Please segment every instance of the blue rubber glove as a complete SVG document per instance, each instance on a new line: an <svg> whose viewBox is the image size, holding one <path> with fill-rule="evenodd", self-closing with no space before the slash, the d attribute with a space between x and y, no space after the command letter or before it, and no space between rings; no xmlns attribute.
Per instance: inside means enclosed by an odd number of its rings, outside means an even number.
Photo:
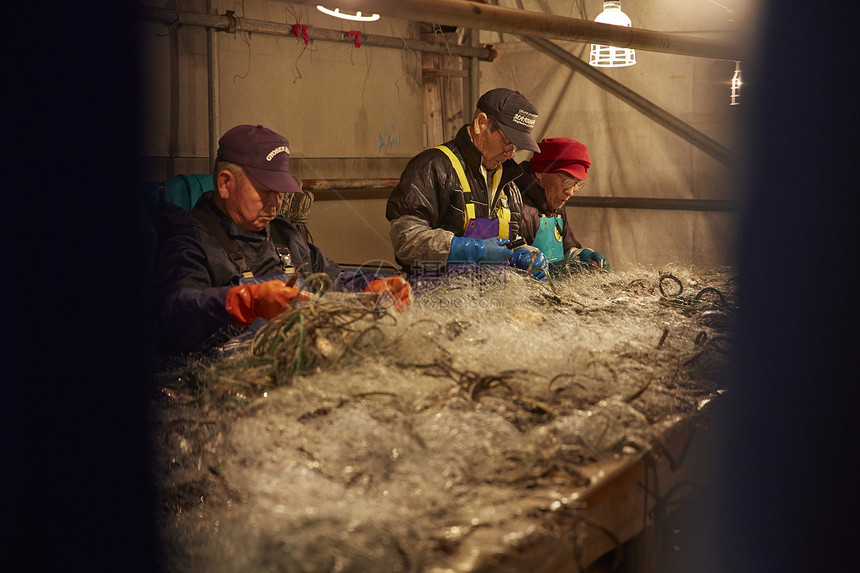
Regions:
<svg viewBox="0 0 860 573"><path fill-rule="evenodd" d="M495 238L483 240L456 236L452 240L451 247L448 259L449 262L470 262L475 263L479 262L492 263L497 263L507 261L513 256L513 252L503 245L509 244L509 239L499 239Z"/></svg>
<svg viewBox="0 0 860 573"><path fill-rule="evenodd" d="M608 271L610 268L609 262L605 255L602 253L585 248L579 254L580 261L590 266L596 266L598 269Z"/></svg>
<svg viewBox="0 0 860 573"><path fill-rule="evenodd" d="M533 251L525 248L515 250L510 262L513 267L528 271L529 266L532 265L532 274L535 279L540 280L547 280L545 271L548 266L547 258L539 251ZM533 266L531 256L533 252L536 253Z"/></svg>
<svg viewBox="0 0 860 573"><path fill-rule="evenodd" d="M574 273L579 273L586 272L590 269L588 264L579 260L579 252L574 248L567 251L563 260L557 264L554 270L559 272Z"/></svg>

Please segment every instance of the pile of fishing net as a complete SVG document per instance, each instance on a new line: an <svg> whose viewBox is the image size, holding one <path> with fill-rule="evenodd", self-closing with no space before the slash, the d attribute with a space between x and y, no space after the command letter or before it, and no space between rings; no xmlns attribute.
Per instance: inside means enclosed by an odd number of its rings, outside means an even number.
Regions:
<svg viewBox="0 0 860 573"><path fill-rule="evenodd" d="M509 270L458 277L417 288L414 304L401 313L332 291L287 311L226 356L200 357L156 379L162 392L155 408L152 433L162 505L159 509L167 563L173 571L474 571L492 565L465 549L492 540L510 548L537 533L553 536L546 522L547 512L590 483L583 469L602 460L639 455L653 446L666 419L697 416L701 405L719 391L724 377L735 310L732 272L677 268L581 274L543 283Z"/></svg>

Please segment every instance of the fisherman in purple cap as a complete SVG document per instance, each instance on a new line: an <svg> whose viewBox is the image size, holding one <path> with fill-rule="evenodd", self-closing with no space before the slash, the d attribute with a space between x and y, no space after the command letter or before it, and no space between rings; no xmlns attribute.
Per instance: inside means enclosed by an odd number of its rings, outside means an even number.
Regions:
<svg viewBox="0 0 860 573"><path fill-rule="evenodd" d="M304 238L299 229L287 218L279 213L285 193L303 193L301 187L289 172L290 144L283 136L263 126L239 125L226 132L220 140L213 173L214 189L202 195L189 212L164 202L159 207L159 244L156 261L154 285L156 302L162 329L163 350L167 353L202 350L226 341L250 326L252 331L289 308L296 298L308 298L299 288L298 279L313 274L325 274L333 281L331 290L372 292L391 297L397 310L411 302L411 286L400 276L380 278L363 273L344 271Z"/></svg>
<svg viewBox="0 0 860 573"><path fill-rule="evenodd" d="M501 87L485 92L479 99L472 121L460 129L453 139L437 147L423 151L409 161L387 203L386 216L390 223L390 235L397 261L411 277L470 265L510 265L523 270L532 269L535 278L545 279L546 260L539 251L526 245L519 233L522 211L522 198L515 181L523 171L511 157L517 149L539 151L531 133L538 115L533 105L519 92Z"/></svg>
<svg viewBox="0 0 860 573"><path fill-rule="evenodd" d="M609 261L603 253L584 247L575 237L564 207L566 202L585 184L591 162L587 147L583 144L570 138L557 137L541 139L538 150L529 161L521 163L524 173L517 181L523 192L523 216L520 232L527 242L537 248L547 257L552 271L609 270Z"/></svg>

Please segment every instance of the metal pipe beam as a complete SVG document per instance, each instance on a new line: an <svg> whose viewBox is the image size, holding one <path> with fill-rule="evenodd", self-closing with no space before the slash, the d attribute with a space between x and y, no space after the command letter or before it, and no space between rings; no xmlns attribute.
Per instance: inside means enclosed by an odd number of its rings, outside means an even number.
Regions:
<svg viewBox="0 0 860 573"><path fill-rule="evenodd" d="M683 199L636 197L610 197L588 196L574 196L566 202L566 206L577 207L662 210L680 210L700 212L734 212L738 210L737 202L726 200Z"/></svg>
<svg viewBox="0 0 860 573"><path fill-rule="evenodd" d="M179 83L180 71L179 40L175 30L171 29L168 31L169 47L169 70L170 78L169 91L170 95L169 104L169 126L167 172L167 178L173 177L176 173L176 159L179 154L180 144L180 94ZM175 1L171 0L170 5L175 5Z"/></svg>
<svg viewBox="0 0 860 573"><path fill-rule="evenodd" d="M541 38L605 44L641 50L726 60L740 60L740 42L727 42L693 36L617 26L578 19L460 0L325 0L327 8L340 8L343 12L354 13L358 10L365 14L373 12L388 17L446 25L527 35ZM316 5L321 0L290 0L294 3Z"/></svg>
<svg viewBox="0 0 860 573"><path fill-rule="evenodd" d="M731 159L731 153L729 149L712 139L615 80L547 39L520 36L525 42L578 72L596 84L624 101L657 123L681 137L696 147L725 164L729 164Z"/></svg>
<svg viewBox="0 0 860 573"><path fill-rule="evenodd" d="M207 58L208 72L207 76L208 104L209 146L210 164L213 164L217 153L218 143L221 131L220 124L220 48L216 30L209 27L206 31L207 35ZM215 0L207 0L207 8L211 13L215 12Z"/></svg>
<svg viewBox="0 0 860 573"><path fill-rule="evenodd" d="M384 190L386 194L395 188L400 179L388 178L358 179L324 179L302 178L301 183L302 189L311 191L315 193L322 191L337 190L337 191L352 190Z"/></svg>
<svg viewBox="0 0 860 573"><path fill-rule="evenodd" d="M735 201L671 198L635 197L607 197L574 195L565 205L575 207L662 210L680 210L700 212L731 212L739 210ZM398 183L400 179L386 178L368 179L301 179L302 189L313 192L315 201L387 199Z"/></svg>
<svg viewBox="0 0 860 573"><path fill-rule="evenodd" d="M228 32L242 31L282 36L293 36L292 25L280 23L241 18L232 14L220 16L149 7L139 7L139 13L142 18L152 21L159 21L172 26L177 24L197 26ZM360 41L362 45L412 50L464 57L476 58L490 62L496 57L496 51L488 46L476 47L442 44L410 39L406 39L362 33ZM346 32L309 26L307 30L309 39L313 40L351 43L355 40Z"/></svg>

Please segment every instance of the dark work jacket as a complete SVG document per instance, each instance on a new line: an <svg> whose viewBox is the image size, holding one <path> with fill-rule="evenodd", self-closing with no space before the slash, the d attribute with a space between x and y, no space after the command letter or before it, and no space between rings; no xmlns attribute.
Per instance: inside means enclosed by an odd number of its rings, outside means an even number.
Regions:
<svg viewBox="0 0 860 573"><path fill-rule="evenodd" d="M554 217L560 215L563 221L562 244L565 253L572 248L582 249L582 246L575 237L571 226L568 220L565 206L555 212L548 206L544 189L540 187L527 161L520 164L524 172L516 182L522 190L523 206L522 220L520 228L520 234L530 246L534 242L537 232L540 227L540 216Z"/></svg>
<svg viewBox="0 0 860 573"><path fill-rule="evenodd" d="M190 212L166 202L160 202L156 216L156 225L159 238L153 282L156 311L160 318L162 343L166 352L200 350L215 332L236 323L225 307L228 289L240 284L241 273L224 248ZM327 273L334 281L342 271L339 266L326 258L318 248L306 242L297 228L286 217L278 216L261 233L246 230L225 216L215 205L210 191L199 198L193 209L207 212L215 216L229 237L239 248L254 276L258 278L284 274L284 269L270 234L270 228L275 225L288 246L295 268L307 263L299 272L303 275L320 272Z"/></svg>
<svg viewBox="0 0 860 573"><path fill-rule="evenodd" d="M448 157L440 149L432 148L423 151L409 161L401 176L400 180L387 201L386 216L389 221L408 216L432 229L443 229L461 237L465 229L465 202L461 183ZM471 140L466 125L459 130L454 139L445 143L462 162L471 189L476 218L491 218L490 213L495 213L500 205L501 194L497 195L495 203L491 209L488 205L488 185L481 171L481 153ZM511 214L511 240L518 236L521 217L522 201L519 189L514 181L523 172L514 160L509 160L502 164L502 175L500 187L505 193ZM392 240L396 253L412 229L399 227L395 223L392 227ZM450 238L444 247L434 246L436 260L446 260L450 246ZM398 259L398 263L405 265L411 262Z"/></svg>

